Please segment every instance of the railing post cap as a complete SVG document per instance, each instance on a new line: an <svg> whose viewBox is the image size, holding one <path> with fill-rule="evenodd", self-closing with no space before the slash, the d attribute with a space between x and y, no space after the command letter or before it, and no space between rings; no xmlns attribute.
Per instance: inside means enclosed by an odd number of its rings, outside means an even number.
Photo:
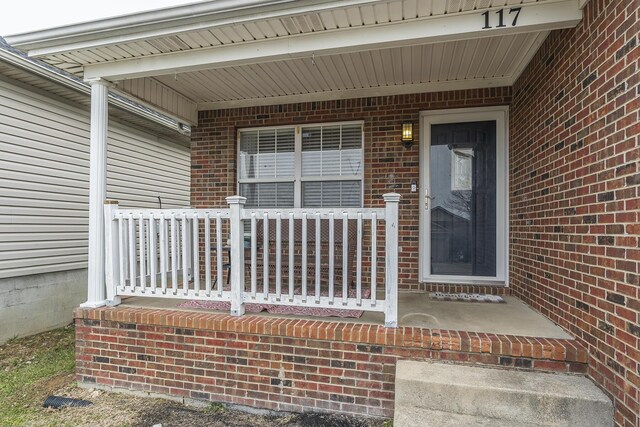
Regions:
<svg viewBox="0 0 640 427"><path fill-rule="evenodd" d="M401 197L401 195L397 193L387 193L383 195L383 198L385 202L399 202Z"/></svg>
<svg viewBox="0 0 640 427"><path fill-rule="evenodd" d="M116 200L108 199L107 198L104 202L105 205L116 205L120 203Z"/></svg>
<svg viewBox="0 0 640 427"><path fill-rule="evenodd" d="M226 201L229 205L234 204L240 204L244 205L246 202L246 198L242 196L239 196L235 195L237 196L232 196L226 197Z"/></svg>

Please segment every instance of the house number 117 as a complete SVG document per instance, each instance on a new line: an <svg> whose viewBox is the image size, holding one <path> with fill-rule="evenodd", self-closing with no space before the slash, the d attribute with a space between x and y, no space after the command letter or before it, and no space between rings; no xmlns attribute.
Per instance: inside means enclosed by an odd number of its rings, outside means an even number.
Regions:
<svg viewBox="0 0 640 427"><path fill-rule="evenodd" d="M505 9L498 9L495 13L498 17L498 25L494 26L497 28L508 27L505 23ZM515 14L511 23L511 26L516 26L520 12L522 8L518 7L519 8L510 8L507 15ZM494 28L490 24L490 11L487 11L481 14L484 18L484 27L481 29L487 29Z"/></svg>

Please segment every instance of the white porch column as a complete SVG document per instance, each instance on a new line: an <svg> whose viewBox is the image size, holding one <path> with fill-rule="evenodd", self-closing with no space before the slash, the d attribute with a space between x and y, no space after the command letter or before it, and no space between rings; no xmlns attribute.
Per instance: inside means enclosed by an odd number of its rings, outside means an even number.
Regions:
<svg viewBox="0 0 640 427"><path fill-rule="evenodd" d="M81 306L85 307L99 307L105 305L106 301L105 274L105 244L104 221L104 210L103 205L106 198L107 141L108 127L108 87L106 81L100 79L90 82L91 86L90 154L89 230L88 259L88 301Z"/></svg>

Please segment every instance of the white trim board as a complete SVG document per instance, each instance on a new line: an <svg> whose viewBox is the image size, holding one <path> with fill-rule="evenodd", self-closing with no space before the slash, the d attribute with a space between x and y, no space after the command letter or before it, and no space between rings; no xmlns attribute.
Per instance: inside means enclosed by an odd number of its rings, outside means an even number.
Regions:
<svg viewBox="0 0 640 427"><path fill-rule="evenodd" d="M4 37L8 43L24 50L29 50L31 56L45 56L77 50L94 48L115 44L142 41L152 38L169 36L227 25L292 16L308 13L365 5L378 2L378 0L217 0L164 8L75 24L8 36Z"/></svg>
<svg viewBox="0 0 640 427"><path fill-rule="evenodd" d="M401 85L333 91L262 98L251 98L238 100L198 103L198 111L273 105L338 100L382 96L401 95L419 93L429 93L473 89L505 87L513 85L514 79L510 77L500 77L502 78L446 81Z"/></svg>
<svg viewBox="0 0 640 427"><path fill-rule="evenodd" d="M266 62L291 58L316 56L411 45L470 39L474 38L547 31L573 27L582 20L582 12L576 0L565 0L552 3L539 3L523 4L517 25L483 28L482 14L478 11L432 16L413 20L308 33L198 49L86 65L84 69L84 79L104 78L113 81L132 78L159 75Z"/></svg>
<svg viewBox="0 0 640 427"><path fill-rule="evenodd" d="M509 162L508 106L498 106L429 111L421 111L420 116L420 128L419 145L420 149L419 230L419 282L438 283L508 286L509 268L508 264L509 250L509 236L508 217L509 191L508 184ZM434 124L472 122L475 121L496 121L497 179L497 188L496 225L504 224L503 229L497 228L496 277L483 277L430 275L430 267L427 261L430 257L430 248L428 244L428 240L430 213L426 206L426 193L429 183L428 176L426 170L429 163L430 127Z"/></svg>

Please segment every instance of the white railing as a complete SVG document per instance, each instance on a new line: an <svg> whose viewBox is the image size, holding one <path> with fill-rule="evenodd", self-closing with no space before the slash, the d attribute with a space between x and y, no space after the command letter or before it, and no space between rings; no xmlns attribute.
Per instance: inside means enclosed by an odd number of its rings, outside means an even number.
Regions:
<svg viewBox="0 0 640 427"><path fill-rule="evenodd" d="M118 305L121 296L144 296L229 302L231 315L244 315L244 303L374 311L385 312L385 326L397 327L398 206L400 195L386 194L384 208L344 209L340 208L306 209L244 209L244 197L227 197L228 209L120 209L115 202L105 203L106 267L107 300Z"/></svg>

